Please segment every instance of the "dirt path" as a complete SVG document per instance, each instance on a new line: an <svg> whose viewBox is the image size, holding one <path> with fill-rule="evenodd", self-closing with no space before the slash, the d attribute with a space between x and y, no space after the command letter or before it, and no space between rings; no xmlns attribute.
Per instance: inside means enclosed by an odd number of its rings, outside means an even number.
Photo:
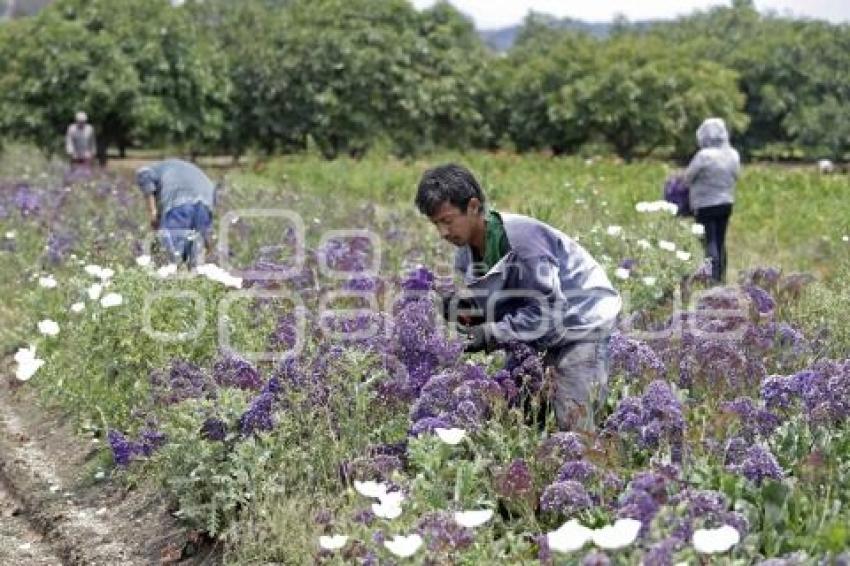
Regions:
<svg viewBox="0 0 850 566"><path fill-rule="evenodd" d="M118 481L113 481L96 471L99 443L76 435L70 423L37 405L31 390L7 381L0 384L0 528L0 564L74 564L98 566L157 564L216 564L218 552L197 535L182 528L168 511L167 503L158 495L155 485L128 490Z"/></svg>
<svg viewBox="0 0 850 566"><path fill-rule="evenodd" d="M5 489L4 483L0 481L0 564L24 566L58 566L62 564L61 560L54 554L49 544L45 541L43 536L36 532L25 518L22 506Z"/></svg>

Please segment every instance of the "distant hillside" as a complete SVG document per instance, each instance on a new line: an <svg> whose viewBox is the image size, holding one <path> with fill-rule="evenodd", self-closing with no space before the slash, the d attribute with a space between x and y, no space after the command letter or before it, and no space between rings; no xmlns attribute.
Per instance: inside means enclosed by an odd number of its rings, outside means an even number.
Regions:
<svg viewBox="0 0 850 566"><path fill-rule="evenodd" d="M549 24L558 29L571 29L585 32L595 37L604 38L608 36L616 24L611 22L588 22L567 18L558 20L553 18ZM506 51L513 45L522 27L521 23L511 26L494 30L481 30L479 33L487 45L497 51ZM625 25L632 29L646 29L658 23L652 20L629 22Z"/></svg>

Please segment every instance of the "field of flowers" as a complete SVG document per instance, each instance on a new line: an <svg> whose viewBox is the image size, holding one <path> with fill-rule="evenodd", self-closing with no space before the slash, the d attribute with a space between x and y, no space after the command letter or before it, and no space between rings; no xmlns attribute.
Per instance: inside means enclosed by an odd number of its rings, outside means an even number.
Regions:
<svg viewBox="0 0 850 566"><path fill-rule="evenodd" d="M449 269L451 251L411 206L416 180L428 163L372 158L360 162L289 158L226 175L216 218L218 248L194 274L163 264L146 226L141 199L126 177L112 173L74 179L62 168L21 151L0 161L0 281L4 297L0 321L7 373L43 395L43 410L64 410L75 416L81 433L100 439L105 447L89 473L130 484L154 481L169 495L179 518L221 541L229 563L416 564L830 564L850 561L850 332L842 319L850 303L846 179L778 168L754 167L743 178L730 236L733 277L727 287L709 287L701 267L699 228L655 202L670 168L662 164L476 154L462 157L482 179L497 208L531 214L564 229L600 259L623 294L626 306L611 345L611 391L596 435L557 432L545 401L550 384L538 354L521 345L510 346L513 362L506 366L504 353L465 355L456 334L438 315L433 290L454 284Z"/></svg>

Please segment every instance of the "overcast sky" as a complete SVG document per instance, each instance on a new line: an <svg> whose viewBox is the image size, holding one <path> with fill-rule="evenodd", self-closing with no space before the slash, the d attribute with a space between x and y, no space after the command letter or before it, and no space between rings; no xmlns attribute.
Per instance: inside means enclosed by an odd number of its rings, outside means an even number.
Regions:
<svg viewBox="0 0 850 566"><path fill-rule="evenodd" d="M568 17L589 21L610 21L616 13L623 14L630 20L674 18L697 9L704 9L720 5L731 6L731 0L516 0L450 0L453 5L473 18L479 29L492 29L520 23L529 10L547 13L560 17ZM850 0L755 0L755 6L761 11L773 10L779 13L827 20L838 23L850 21ZM432 5L436 0L412 0L413 4L420 8Z"/></svg>

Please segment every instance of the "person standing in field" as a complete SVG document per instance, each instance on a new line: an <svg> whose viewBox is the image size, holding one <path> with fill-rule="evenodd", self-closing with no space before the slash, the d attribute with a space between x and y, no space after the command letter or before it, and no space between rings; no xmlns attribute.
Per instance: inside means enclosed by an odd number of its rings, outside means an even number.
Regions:
<svg viewBox="0 0 850 566"><path fill-rule="evenodd" d="M474 324L458 327L467 337L466 352L491 351L515 342L521 342L545 353L544 363L554 376L554 399L551 399L559 429L589 431L595 429L597 413L607 394L609 342L622 302L602 268L584 248L557 229L535 219L515 214L501 213L486 207L485 195L472 173L461 165L448 164L426 171L419 182L415 203L420 212L429 218L444 239L456 246L455 267L463 279L467 289L444 299L446 318L451 319L461 301L470 301L481 316Z"/></svg>
<svg viewBox="0 0 850 566"><path fill-rule="evenodd" d="M740 158L738 152L730 145L728 132L724 121L719 118L707 118L698 129L696 136L700 148L689 164L684 174L685 182L689 187L690 208L694 213L696 221L705 227L704 245L707 258L710 262L712 278L717 282L724 282L726 277L727 259L725 241L729 220L731 216L736 185L740 172Z"/></svg>
<svg viewBox="0 0 850 566"><path fill-rule="evenodd" d="M72 164L77 165L91 166L96 152L94 129L88 122L87 113L80 111L75 114L75 121L68 127L65 140L66 152Z"/></svg>
<svg viewBox="0 0 850 566"><path fill-rule="evenodd" d="M145 196L151 229L160 231L161 241L175 263L186 263L193 266L196 262L201 240L209 251L212 225L212 217L215 204L215 185L202 170L193 164L179 159L168 159L139 168L136 172L137 184Z"/></svg>

